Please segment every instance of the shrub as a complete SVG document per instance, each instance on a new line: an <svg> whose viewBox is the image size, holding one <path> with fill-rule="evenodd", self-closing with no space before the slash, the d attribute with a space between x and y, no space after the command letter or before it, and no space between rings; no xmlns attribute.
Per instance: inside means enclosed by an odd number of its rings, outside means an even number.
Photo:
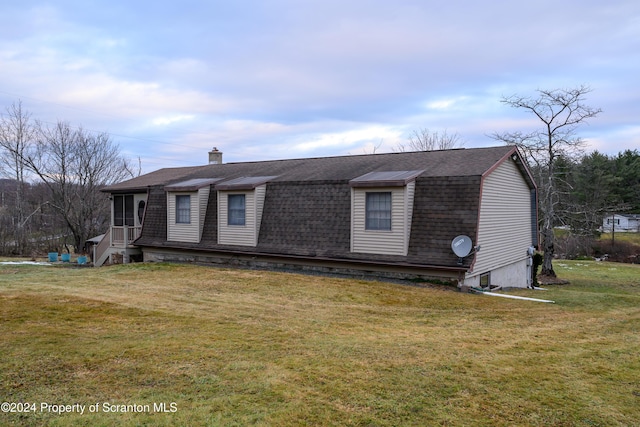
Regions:
<svg viewBox="0 0 640 427"><path fill-rule="evenodd" d="M640 245L627 241L618 240L614 243L609 239L597 239L591 236L585 236L568 234L556 239L556 252L561 258L574 260L581 259L604 259L615 262L634 263L640 263Z"/></svg>
<svg viewBox="0 0 640 427"><path fill-rule="evenodd" d="M594 257L599 258L605 258L609 261L631 263L640 263L640 246L624 241L616 241L615 243L610 240L598 240L600 241L595 241L592 248Z"/></svg>
<svg viewBox="0 0 640 427"><path fill-rule="evenodd" d="M560 254L560 257L567 259L575 259L587 257L590 258L593 256L593 245L596 241L593 236L566 234L556 239L556 253Z"/></svg>

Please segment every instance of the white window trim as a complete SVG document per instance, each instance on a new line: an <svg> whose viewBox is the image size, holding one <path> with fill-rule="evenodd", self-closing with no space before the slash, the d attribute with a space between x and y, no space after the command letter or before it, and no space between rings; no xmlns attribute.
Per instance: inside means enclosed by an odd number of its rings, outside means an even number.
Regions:
<svg viewBox="0 0 640 427"><path fill-rule="evenodd" d="M389 233L393 231L393 193L390 191L365 191L365 230L368 232L378 232ZM389 224L388 228L375 227L371 227L370 221L375 219L380 220L382 218L371 218L370 215L372 212L369 208L369 204L371 196L375 194L389 194L389 208L388 210L389 216L388 220ZM375 210L374 212L387 212L387 210ZM383 219L386 221L386 218Z"/></svg>
<svg viewBox="0 0 640 427"><path fill-rule="evenodd" d="M247 193L227 193L227 226L232 227L247 227ZM240 197L241 195L243 198L243 210L242 223L231 223L231 213L232 212L231 203L229 202L230 198L235 197Z"/></svg>

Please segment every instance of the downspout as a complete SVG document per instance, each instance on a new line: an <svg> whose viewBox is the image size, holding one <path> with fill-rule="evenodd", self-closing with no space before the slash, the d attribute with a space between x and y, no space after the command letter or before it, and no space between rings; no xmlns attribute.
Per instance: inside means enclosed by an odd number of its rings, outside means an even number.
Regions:
<svg viewBox="0 0 640 427"><path fill-rule="evenodd" d="M485 291L481 289L474 287L470 289L476 293L485 295L490 296L522 300L537 302L550 303L556 303L552 300L547 300L520 296L514 295L510 295L495 293L489 291Z"/></svg>

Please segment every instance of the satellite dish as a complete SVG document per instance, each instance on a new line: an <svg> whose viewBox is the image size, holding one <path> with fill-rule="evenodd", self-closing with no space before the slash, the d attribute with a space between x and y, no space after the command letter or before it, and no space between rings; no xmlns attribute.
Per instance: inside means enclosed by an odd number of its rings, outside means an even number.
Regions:
<svg viewBox="0 0 640 427"><path fill-rule="evenodd" d="M465 235L461 235L456 237L452 240L451 247L456 256L463 258L467 256L471 253L473 247L471 238Z"/></svg>

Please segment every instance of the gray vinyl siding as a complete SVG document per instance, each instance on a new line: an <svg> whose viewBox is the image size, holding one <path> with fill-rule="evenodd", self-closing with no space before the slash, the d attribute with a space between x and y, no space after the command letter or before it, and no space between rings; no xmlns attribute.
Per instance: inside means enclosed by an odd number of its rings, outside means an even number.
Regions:
<svg viewBox="0 0 640 427"><path fill-rule="evenodd" d="M531 191L515 165L511 160L506 160L488 175L484 179L481 194L478 234L476 245L481 245L480 250L477 254L473 269L473 274L479 274L520 261L527 258L527 248L531 246L533 239L531 221L532 204Z"/></svg>
<svg viewBox="0 0 640 427"><path fill-rule="evenodd" d="M167 240L172 241L199 243L201 239L206 212L206 208L210 191L210 187L207 186L198 190L197 192L171 192L167 193ZM176 223L176 195L190 195L190 224Z"/></svg>
<svg viewBox="0 0 640 427"><path fill-rule="evenodd" d="M351 252L364 253L396 255L407 255L412 216L415 182L411 182L405 187L396 187L368 189L362 188L352 188L351 229ZM391 192L391 230L367 230L365 226L366 218L366 192Z"/></svg>
<svg viewBox="0 0 640 427"><path fill-rule="evenodd" d="M250 191L218 191L218 243L227 245L256 246L259 234L266 191L266 185L261 185ZM245 194L245 225L228 225L228 194Z"/></svg>

